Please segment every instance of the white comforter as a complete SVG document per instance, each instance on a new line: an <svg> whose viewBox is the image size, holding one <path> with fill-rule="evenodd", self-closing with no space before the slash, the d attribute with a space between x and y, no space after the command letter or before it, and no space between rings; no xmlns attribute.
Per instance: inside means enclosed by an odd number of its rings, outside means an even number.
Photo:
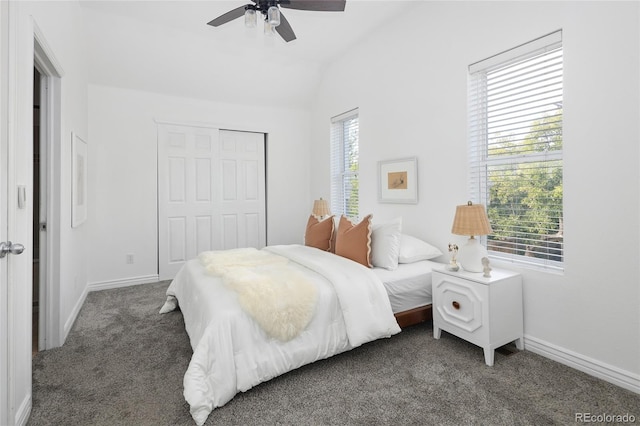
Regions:
<svg viewBox="0 0 640 426"><path fill-rule="evenodd" d="M371 270L350 260L313 248L297 245L267 247L263 249L290 259L289 265L305 275L317 287L317 303L313 318L308 326L298 337L286 342L270 339L251 317L240 308L236 294L224 286L219 278L208 275L200 262L196 259L190 261L180 270L167 290L167 300L160 313L173 311L179 302L194 353L184 377L184 395L193 418L198 425L202 425L212 410L225 404L240 391L245 391L260 383L306 364L323 359L379 338L388 337L400 331L392 312L387 294L382 283Z"/></svg>

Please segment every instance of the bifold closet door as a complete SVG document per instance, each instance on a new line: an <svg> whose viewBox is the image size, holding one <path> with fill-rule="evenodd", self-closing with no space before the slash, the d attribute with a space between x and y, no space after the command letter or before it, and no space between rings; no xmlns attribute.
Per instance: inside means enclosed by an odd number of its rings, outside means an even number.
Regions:
<svg viewBox="0 0 640 426"><path fill-rule="evenodd" d="M158 198L159 276L161 280L173 278L184 262L195 257L202 251L249 247L263 248L266 243L265 194L265 136L260 133L220 130L213 128L166 124L159 124L158 129Z"/></svg>

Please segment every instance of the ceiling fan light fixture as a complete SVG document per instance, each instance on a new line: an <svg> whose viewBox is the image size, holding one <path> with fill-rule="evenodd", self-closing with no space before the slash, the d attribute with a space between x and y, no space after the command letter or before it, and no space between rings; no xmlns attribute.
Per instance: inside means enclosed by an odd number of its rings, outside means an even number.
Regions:
<svg viewBox="0 0 640 426"><path fill-rule="evenodd" d="M264 34L268 36L274 36L275 34L275 27L271 25L269 21L265 19L264 24Z"/></svg>
<svg viewBox="0 0 640 426"><path fill-rule="evenodd" d="M207 25L217 27L244 16L245 20L245 27L250 28L257 26L257 17L258 11L264 19L264 33L268 35L273 35L277 32L282 39L286 42L290 42L296 39L296 35L284 14L281 13L280 8L289 9L295 9L303 11L336 12L341 12L345 10L346 0L251 0L252 3L237 7L227 12L208 22Z"/></svg>
<svg viewBox="0 0 640 426"><path fill-rule="evenodd" d="M276 6L272 6L268 8L267 13L267 20L272 27L277 27L281 22L280 15L280 11L278 7Z"/></svg>
<svg viewBox="0 0 640 426"><path fill-rule="evenodd" d="M249 28L255 28L257 24L257 14L255 10L253 9L247 8L244 14L244 18L245 26Z"/></svg>

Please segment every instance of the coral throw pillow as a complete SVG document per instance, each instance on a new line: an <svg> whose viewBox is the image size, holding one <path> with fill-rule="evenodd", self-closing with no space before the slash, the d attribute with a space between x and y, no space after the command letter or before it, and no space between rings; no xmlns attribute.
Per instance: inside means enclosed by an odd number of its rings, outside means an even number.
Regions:
<svg viewBox="0 0 640 426"><path fill-rule="evenodd" d="M333 215L321 221L316 218L315 216L311 215L308 221L305 233L305 245L317 248L326 251L331 251L331 244L334 231L334 224Z"/></svg>
<svg viewBox="0 0 640 426"><path fill-rule="evenodd" d="M372 267L370 259L371 255L371 223L372 215L367 215L360 223L355 225L343 215L340 220L336 237L336 241L335 254L345 257L362 264L367 267Z"/></svg>

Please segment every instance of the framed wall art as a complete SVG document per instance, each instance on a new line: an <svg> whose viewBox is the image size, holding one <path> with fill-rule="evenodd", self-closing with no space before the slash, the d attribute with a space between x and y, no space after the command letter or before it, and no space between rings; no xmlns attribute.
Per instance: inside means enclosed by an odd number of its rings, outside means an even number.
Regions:
<svg viewBox="0 0 640 426"><path fill-rule="evenodd" d="M71 216L73 228L80 226L86 220L87 212L87 143L72 131L72 205Z"/></svg>
<svg viewBox="0 0 640 426"><path fill-rule="evenodd" d="M414 204L418 202L418 193L417 188L418 184L417 177L417 157L403 159L383 161L378 161L378 201L382 203L410 203Z"/></svg>

